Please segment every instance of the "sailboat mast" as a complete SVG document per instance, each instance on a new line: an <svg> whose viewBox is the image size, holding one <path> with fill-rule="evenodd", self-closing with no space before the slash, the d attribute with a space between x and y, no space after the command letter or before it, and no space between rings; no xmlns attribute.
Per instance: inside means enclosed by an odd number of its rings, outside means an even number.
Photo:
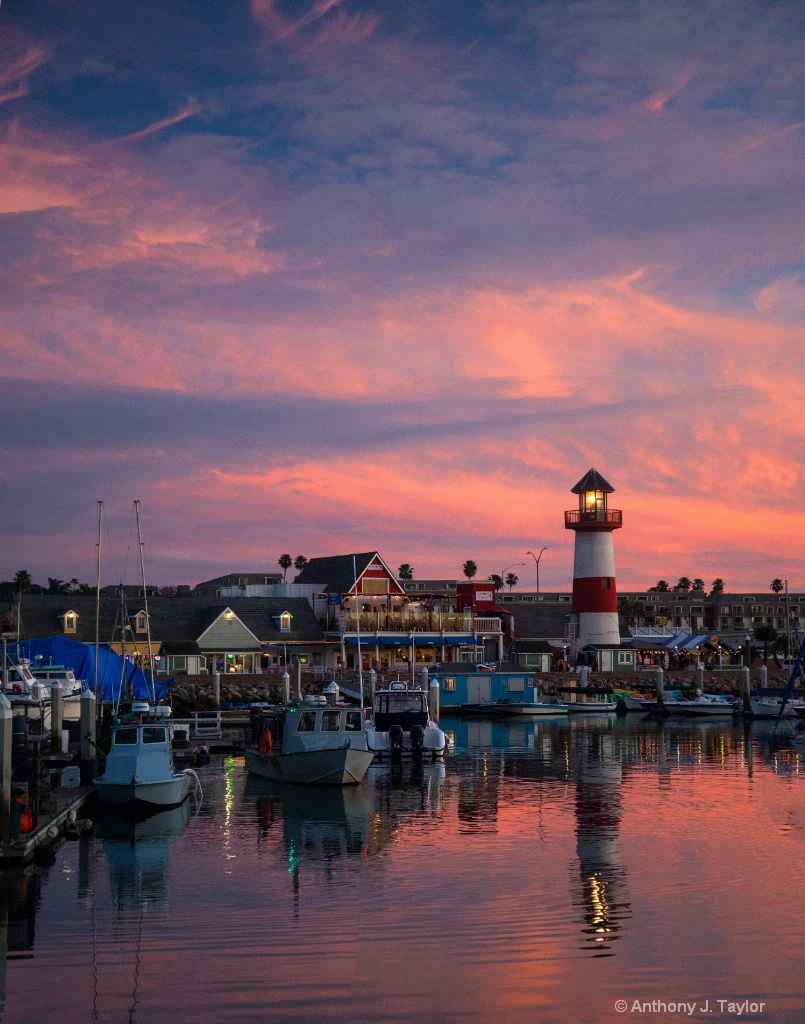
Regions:
<svg viewBox="0 0 805 1024"><path fill-rule="evenodd" d="M355 556L353 553L353 564L354 586L356 615L357 653L359 674L360 694L360 705L362 709L364 705L364 694L362 670L362 659L360 629L360 603L358 597L358 582Z"/></svg>
<svg viewBox="0 0 805 1024"><path fill-rule="evenodd" d="M146 629L149 669L151 682L151 691L152 701L156 704L154 676L154 663L152 653L150 626L147 592L145 580L143 549L140 530L139 509L140 502L135 500L134 503L141 571L141 575L146 623Z"/></svg>
<svg viewBox="0 0 805 1024"><path fill-rule="evenodd" d="M99 695L98 678L99 669L98 665L99 659L99 636L100 614L100 592L102 525L102 516L103 502L99 500L97 503L98 507L98 528L97 555L96 594L95 623L94 679L94 693L97 705Z"/></svg>

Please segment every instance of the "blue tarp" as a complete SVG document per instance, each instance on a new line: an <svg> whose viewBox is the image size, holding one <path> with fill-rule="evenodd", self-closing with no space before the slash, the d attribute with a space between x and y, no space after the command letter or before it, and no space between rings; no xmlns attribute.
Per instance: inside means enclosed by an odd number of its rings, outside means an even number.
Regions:
<svg viewBox="0 0 805 1024"><path fill-rule="evenodd" d="M9 653L12 659L17 657L26 658L34 665L39 657L41 663L61 665L72 669L77 679L81 679L87 688L93 688L95 677L95 646L62 637L52 637L37 640L21 641L9 645ZM105 645L100 645L98 652L98 684L103 700L119 700L121 682L123 675L123 658ZM135 667L127 656L125 668L125 681L134 699L151 700L151 675ZM156 700L162 699L166 690L166 680L157 678L154 681Z"/></svg>

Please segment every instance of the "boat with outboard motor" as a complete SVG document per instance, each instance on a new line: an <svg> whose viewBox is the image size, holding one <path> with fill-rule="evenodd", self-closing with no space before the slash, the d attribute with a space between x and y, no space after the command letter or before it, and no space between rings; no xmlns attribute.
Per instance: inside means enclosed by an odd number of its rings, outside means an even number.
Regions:
<svg viewBox="0 0 805 1024"><path fill-rule="evenodd" d="M421 757L427 752L436 758L444 753L446 738L444 732L430 716L427 693L422 688L410 687L404 682L398 681L389 684L389 688L375 691L370 719L367 729L367 738L369 749L379 754L388 753L397 758L406 753Z"/></svg>
<svg viewBox="0 0 805 1024"><path fill-rule="evenodd" d="M200 784L194 771L188 768L178 773L174 768L170 724L167 720L171 709L163 706L153 708L146 702L133 702L130 714L125 715L112 726L110 748L106 755L104 775L94 783L101 803L114 808L130 808L134 810L165 809L180 805L194 789L200 798Z"/></svg>
<svg viewBox="0 0 805 1024"><path fill-rule="evenodd" d="M310 695L302 701L283 706L253 708L252 713L252 727L258 746L243 753L249 774L273 781L306 785L351 785L361 782L375 755L369 748L364 711L342 703L329 704L324 696Z"/></svg>

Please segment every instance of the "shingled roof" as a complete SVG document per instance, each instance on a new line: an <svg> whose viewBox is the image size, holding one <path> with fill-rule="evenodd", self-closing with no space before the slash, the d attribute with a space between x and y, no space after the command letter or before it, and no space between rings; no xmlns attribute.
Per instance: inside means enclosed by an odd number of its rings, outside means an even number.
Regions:
<svg viewBox="0 0 805 1024"><path fill-rule="evenodd" d="M571 493L579 494L588 491L601 491L609 493L614 492L614 488L595 470L592 467L579 482L571 489Z"/></svg>
<svg viewBox="0 0 805 1024"><path fill-rule="evenodd" d="M356 554L312 558L293 582L300 584L322 584L322 592L347 594L354 588L356 574L359 579L376 557L385 566L382 557L375 551ZM388 570L395 580L394 573ZM400 586L400 593L404 592Z"/></svg>
<svg viewBox="0 0 805 1024"><path fill-rule="evenodd" d="M165 641L184 642L196 641L210 624L228 607L262 643L280 640L313 642L324 640L324 632L307 600L303 598L274 598L158 597L149 599L148 604L152 639L157 642ZM43 595L27 596L23 599L21 613L21 638L32 639L63 634L61 616L72 609L78 616L76 633L67 634L73 639L87 643L95 643L95 596L71 595L59 596ZM120 601L101 596L99 638L102 643L119 641L119 625L115 636L115 631ZM276 618L287 610L292 616L291 634L281 633ZM142 599L126 603L130 619L145 608ZM133 633L134 639L143 642L144 634Z"/></svg>

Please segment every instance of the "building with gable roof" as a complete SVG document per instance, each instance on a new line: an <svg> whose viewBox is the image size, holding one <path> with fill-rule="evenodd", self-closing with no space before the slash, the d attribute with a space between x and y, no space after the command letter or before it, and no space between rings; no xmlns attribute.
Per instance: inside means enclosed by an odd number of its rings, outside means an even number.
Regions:
<svg viewBox="0 0 805 1024"><path fill-rule="evenodd" d="M311 559L294 581L300 585L317 585L313 606L328 638L339 641L341 649L337 654L336 667L368 670L410 672L417 666L449 661L479 662L503 657L503 632L500 616L492 614L476 614L474 605L457 611L453 599L446 609L440 595L415 595L407 592L377 551Z"/></svg>

